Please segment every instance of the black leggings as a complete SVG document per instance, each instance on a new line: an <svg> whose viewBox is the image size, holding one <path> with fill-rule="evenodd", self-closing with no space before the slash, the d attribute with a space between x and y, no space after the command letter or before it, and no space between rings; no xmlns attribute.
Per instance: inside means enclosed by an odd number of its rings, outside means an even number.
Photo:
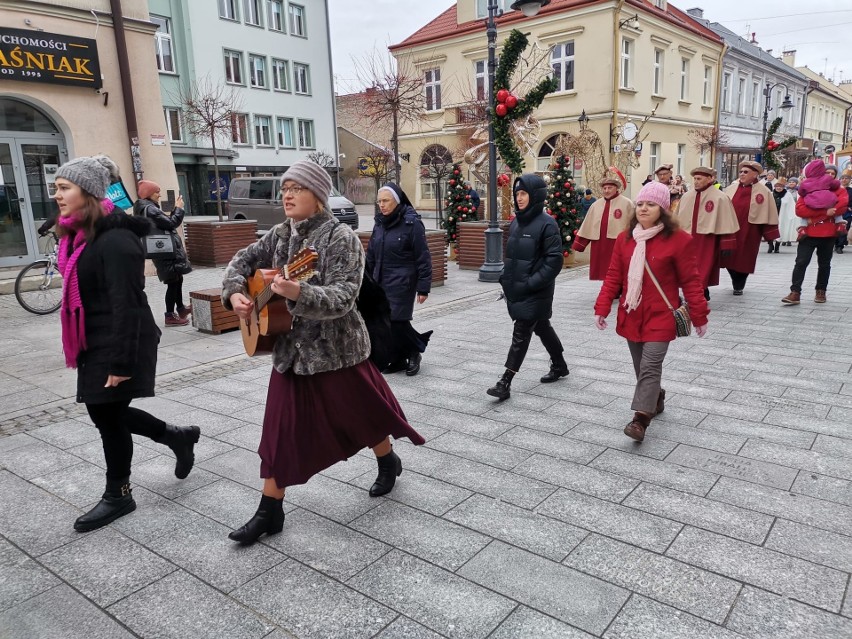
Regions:
<svg viewBox="0 0 852 639"><path fill-rule="evenodd" d="M167 287L165 298L166 313L170 314L174 313L176 307L179 309L183 309L184 305L182 301L182 292L183 276L178 274L177 278L166 283Z"/></svg>
<svg viewBox="0 0 852 639"><path fill-rule="evenodd" d="M156 441L161 441L165 433L166 423L159 419L141 410L130 407L130 400L103 404L85 404L89 415L101 435L107 469L106 476L110 479L124 479L130 475L133 452L132 434L139 434Z"/></svg>

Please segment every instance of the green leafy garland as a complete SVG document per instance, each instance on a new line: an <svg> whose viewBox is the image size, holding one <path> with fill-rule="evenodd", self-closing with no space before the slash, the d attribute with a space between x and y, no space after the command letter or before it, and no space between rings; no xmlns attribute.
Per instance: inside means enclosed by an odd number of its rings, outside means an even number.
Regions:
<svg viewBox="0 0 852 639"><path fill-rule="evenodd" d="M517 106L508 110L507 114L501 117L495 112L490 113L494 128L496 145L504 164L509 167L514 174L522 174L524 166L524 161L510 133L512 121L526 117L541 104L545 96L558 88L558 81L552 76L543 80L525 96L517 100ZM528 44L528 37L516 29L512 29L503 47L495 77L495 84L492 88L495 94L495 103L497 92L503 90L508 91L511 77L515 70L522 54Z"/></svg>
<svg viewBox="0 0 852 639"><path fill-rule="evenodd" d="M559 228L562 244L563 255L567 257L571 251L576 232L580 225L579 206L579 199L571 172L568 167L570 166L570 158L564 155L557 155L550 166L551 171L547 198L545 204L545 211L554 218Z"/></svg>
<svg viewBox="0 0 852 639"><path fill-rule="evenodd" d="M773 137L777 132L782 122L782 118L778 116L771 124L767 132L767 136L762 145L761 154L762 163L766 169L770 169L777 172L783 169L780 163L775 157L775 153L793 145L797 142L797 136L792 136L788 137L779 143L774 141Z"/></svg>
<svg viewBox="0 0 852 639"><path fill-rule="evenodd" d="M463 178L462 169L460 163L454 163L447 184L447 194L444 200L445 210L445 216L441 223L446 232L446 243L456 245L458 231L457 226L458 222L474 221L478 220L476 210L472 207L471 199Z"/></svg>

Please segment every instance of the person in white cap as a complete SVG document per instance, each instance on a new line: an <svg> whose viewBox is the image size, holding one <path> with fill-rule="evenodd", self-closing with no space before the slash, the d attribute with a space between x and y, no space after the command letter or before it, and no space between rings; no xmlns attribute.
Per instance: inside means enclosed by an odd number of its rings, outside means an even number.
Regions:
<svg viewBox="0 0 852 639"><path fill-rule="evenodd" d="M626 229L634 211L633 202L618 191L626 187L626 183L614 177L606 177L599 184L603 192L603 197L592 204L576 234L572 249L582 253L591 244L589 279L595 281L603 281L606 276L616 239L621 232Z"/></svg>

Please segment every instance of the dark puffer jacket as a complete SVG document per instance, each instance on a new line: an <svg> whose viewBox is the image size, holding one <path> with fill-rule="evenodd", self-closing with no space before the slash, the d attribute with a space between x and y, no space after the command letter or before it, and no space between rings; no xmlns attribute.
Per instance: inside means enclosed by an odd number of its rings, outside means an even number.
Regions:
<svg viewBox="0 0 852 639"><path fill-rule="evenodd" d="M167 215L152 200L140 199L134 203L133 209L134 215L148 218L154 228L150 230L150 234L165 233L171 235L175 248L176 259L153 259L159 280L164 283L174 280L179 276L190 273L192 269L182 241L176 230L184 220L185 212L184 208L175 208L171 215Z"/></svg>
<svg viewBox="0 0 852 639"><path fill-rule="evenodd" d="M400 196L400 203L389 216L376 213L375 224L366 255L366 269L384 289L391 307L391 320L396 321L412 320L416 294L428 295L431 289L432 267L430 252L427 244L424 226L405 193L395 184L386 184Z"/></svg>
<svg viewBox="0 0 852 639"><path fill-rule="evenodd" d="M144 254L140 238L148 233L151 225L145 220L117 212L99 219L95 227L95 236L80 256L77 269L80 293L85 315L87 349L78 356L78 382L77 401L94 404L122 401L154 395L157 352L160 334L145 295ZM131 378L115 387L104 388L109 374Z"/></svg>
<svg viewBox="0 0 852 639"><path fill-rule="evenodd" d="M516 217L510 227L503 272L500 279L507 302L509 315L514 320L530 320L549 319L552 315L552 304L555 288L555 281L563 265L562 245L557 223L543 210L548 188L541 177L531 174L526 174L516 179L512 193L522 190L530 194L530 203L526 209L519 210L515 199Z"/></svg>

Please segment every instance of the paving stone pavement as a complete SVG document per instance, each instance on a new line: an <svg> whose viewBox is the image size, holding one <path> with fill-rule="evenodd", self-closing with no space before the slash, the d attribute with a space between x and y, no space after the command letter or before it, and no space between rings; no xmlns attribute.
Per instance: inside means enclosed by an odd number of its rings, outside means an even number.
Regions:
<svg viewBox="0 0 852 639"><path fill-rule="evenodd" d="M623 436L634 380L626 344L613 332L594 329L591 309L598 287L581 267L558 279L554 324L566 347L571 375L552 385L538 383L549 363L540 344L534 343L508 402L496 403L483 392L500 375L512 328L494 286L476 282L476 274L450 268L450 280L415 314L417 328L436 331L418 377L388 376L412 424L427 438L427 445L395 444L406 468L391 496L372 500L366 493L377 469L366 451L287 491L285 531L249 548L234 547L225 535L252 515L259 497L257 446L270 361L244 357L237 333L206 337L189 328L166 329L161 346L157 397L135 403L165 419L202 426L196 468L184 482L174 479L171 453L151 441L137 440L133 480L138 510L96 533L75 534L72 521L96 502L103 488L103 461L98 434L73 398L75 374L63 368L56 316L35 318L19 309L12 296L0 296L0 576L0 636L4 639L153 637L298 638L685 639L849 639L852 635L852 281L852 255L835 255L827 305L811 302L816 265L810 266L800 307L782 307L795 255L790 248L778 255L762 255L742 297L732 297L727 283L712 290L709 335L678 340L671 346L664 371L667 405L640 446ZM201 268L187 277L186 290L216 286L221 271ZM163 286L149 277L149 296L159 318Z"/></svg>

